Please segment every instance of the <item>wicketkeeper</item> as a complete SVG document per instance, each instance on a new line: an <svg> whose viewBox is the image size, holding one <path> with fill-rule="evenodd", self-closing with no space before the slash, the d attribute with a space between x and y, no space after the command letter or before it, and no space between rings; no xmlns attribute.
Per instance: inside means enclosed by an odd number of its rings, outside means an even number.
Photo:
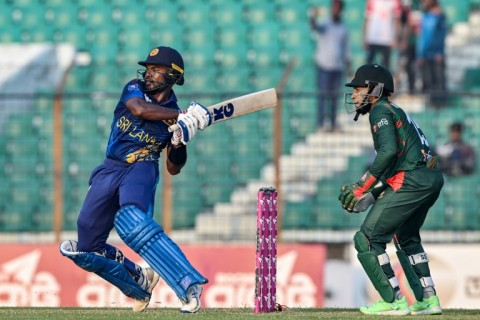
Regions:
<svg viewBox="0 0 480 320"><path fill-rule="evenodd" d="M167 170L172 175L178 174L187 161L187 144L195 135L198 129L203 130L212 123L212 117L205 107L193 102L187 110L183 111L178 108L176 95L171 87L184 84L184 64L181 55L174 49L162 46L152 49L146 60L138 62L146 69L139 70L137 79L132 80L126 84L114 112L105 161L93 170L89 183L89 189L77 220L78 232L78 241L64 241L60 246L60 252L86 271L93 272L117 287L127 296L136 300L133 311L143 311L149 303L152 291L161 276L182 301L181 313L196 313L200 308L200 296L203 289L202 285L208 282L189 262L181 250L165 233L161 226L153 220L154 197L159 178L159 160L161 151L167 147ZM125 257L121 251L106 242L110 232L114 228L125 243L143 258L151 267L143 268Z"/></svg>
<svg viewBox="0 0 480 320"><path fill-rule="evenodd" d="M382 66L375 64L368 64L360 67L356 72L352 81L345 86L353 88L353 93L345 94L345 104L349 110L356 113L354 120L368 113L371 133L373 138L376 155L374 162L360 180L352 184L342 186L339 198L343 208L349 212L363 212L373 203L360 229L354 236L354 244L357 251L357 256L368 276L382 299L371 306L364 306L359 309L364 314L374 315L441 314L442 312L430 272L428 256L421 243L420 231L429 210L437 199L444 183L443 176L436 167L436 157L431 156L428 141L420 128L401 108L389 101L389 97L394 91L394 83L390 72ZM391 266L389 257L385 250L392 237L397 250L396 254L417 301L411 307L400 291L398 281Z"/></svg>

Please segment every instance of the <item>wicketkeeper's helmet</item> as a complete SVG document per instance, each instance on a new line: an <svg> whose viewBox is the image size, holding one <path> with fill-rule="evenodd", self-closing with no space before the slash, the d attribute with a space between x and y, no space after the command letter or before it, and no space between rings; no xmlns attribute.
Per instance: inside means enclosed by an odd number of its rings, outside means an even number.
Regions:
<svg viewBox="0 0 480 320"><path fill-rule="evenodd" d="M350 87L367 87L373 83L382 84L384 94L385 93L390 93L390 94L394 92L394 83L393 78L391 74L387 69L380 65L376 64L367 64L358 68L351 82L345 84L345 86Z"/></svg>
<svg viewBox="0 0 480 320"><path fill-rule="evenodd" d="M348 113L356 111L357 113L354 119L356 121L361 113L363 115L370 111L371 105L369 97L371 96L375 97L388 96L394 92L394 83L392 75L387 69L380 65L376 64L366 64L358 68L351 82L345 84L345 86L357 88L358 87L365 87L370 88L364 98L363 103L359 106L351 99L352 93L346 93L344 100Z"/></svg>

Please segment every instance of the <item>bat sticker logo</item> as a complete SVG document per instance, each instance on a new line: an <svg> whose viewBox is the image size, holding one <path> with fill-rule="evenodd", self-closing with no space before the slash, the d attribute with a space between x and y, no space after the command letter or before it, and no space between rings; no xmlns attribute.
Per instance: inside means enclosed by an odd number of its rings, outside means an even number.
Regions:
<svg viewBox="0 0 480 320"><path fill-rule="evenodd" d="M234 105L231 103L226 104L228 105L223 105L218 108L219 109L215 108L214 111L214 121L217 121L222 119L231 117L234 113Z"/></svg>

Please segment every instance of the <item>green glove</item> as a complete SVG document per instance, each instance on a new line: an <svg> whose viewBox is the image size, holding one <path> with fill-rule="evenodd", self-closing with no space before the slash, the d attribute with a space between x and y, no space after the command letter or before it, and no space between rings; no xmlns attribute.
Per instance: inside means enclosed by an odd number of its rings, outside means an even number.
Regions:
<svg viewBox="0 0 480 320"><path fill-rule="evenodd" d="M382 190L378 193L377 191L384 187L382 182L377 186L378 179L371 175L368 170L363 176L361 180L353 184L349 185L345 185L341 187L341 190L338 198L341 203L343 208L349 212L361 212L366 210L376 199L380 194ZM375 196L371 191L376 188L380 188L375 191ZM356 207L354 206L360 201L359 205Z"/></svg>

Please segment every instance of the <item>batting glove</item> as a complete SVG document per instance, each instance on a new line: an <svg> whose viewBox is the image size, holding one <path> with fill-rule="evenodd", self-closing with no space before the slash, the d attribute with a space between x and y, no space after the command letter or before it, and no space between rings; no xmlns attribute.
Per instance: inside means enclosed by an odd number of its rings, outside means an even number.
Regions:
<svg viewBox="0 0 480 320"><path fill-rule="evenodd" d="M191 102L189 107L186 112L192 115L197 119L198 123L198 129L203 130L207 127L211 125L212 121L212 115L208 110L207 108L200 104L195 102Z"/></svg>
<svg viewBox="0 0 480 320"><path fill-rule="evenodd" d="M338 198L341 203L343 208L349 212L361 212L366 210L376 199L376 197L373 197L372 190L377 187L378 179L371 175L368 170L363 176L361 180L353 184L349 185L345 185L341 187L340 193ZM383 187L383 183L380 182L379 188ZM357 207L355 206L359 203ZM379 192L377 196L378 198Z"/></svg>
<svg viewBox="0 0 480 320"><path fill-rule="evenodd" d="M177 119L177 123L172 125L168 128L169 132L173 133L171 140L172 145L178 145L180 141L185 145L194 138L198 130L198 122L196 118L192 115L188 113L180 113Z"/></svg>
<svg viewBox="0 0 480 320"><path fill-rule="evenodd" d="M173 132L171 139L171 144L174 146L178 146L182 144L182 142L181 140L183 135L182 131L180 127L175 125L175 127L173 126L169 127L169 131L172 132ZM172 130L174 131L171 131Z"/></svg>

